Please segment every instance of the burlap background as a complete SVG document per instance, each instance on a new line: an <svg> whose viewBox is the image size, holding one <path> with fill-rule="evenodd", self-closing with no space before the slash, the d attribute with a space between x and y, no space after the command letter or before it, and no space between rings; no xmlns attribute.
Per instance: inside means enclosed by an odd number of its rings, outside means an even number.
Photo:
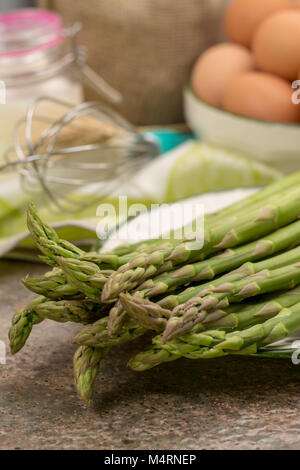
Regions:
<svg viewBox="0 0 300 470"><path fill-rule="evenodd" d="M119 110L129 119L136 124L167 124L182 121L182 89L188 79L192 65L200 53L211 44L217 41L218 37L220 16L224 0L40 0L40 7L54 9L63 15L65 23L69 25L79 20L83 23L83 29L80 35L80 42L89 48L89 64L124 95L124 101ZM96 98L94 93L87 89L87 98Z"/></svg>

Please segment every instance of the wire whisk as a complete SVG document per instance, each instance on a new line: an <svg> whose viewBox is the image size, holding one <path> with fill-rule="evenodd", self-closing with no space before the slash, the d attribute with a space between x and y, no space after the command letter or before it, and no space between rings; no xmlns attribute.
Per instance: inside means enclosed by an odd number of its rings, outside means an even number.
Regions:
<svg viewBox="0 0 300 470"><path fill-rule="evenodd" d="M113 110L96 102L86 102L75 107L61 100L47 97L40 97L32 102L28 109L27 115L17 123L14 132L14 145L4 153L4 164L0 167L0 171L16 169L19 173L24 191L34 193L43 191L56 209L70 213L80 212L114 192L122 182L126 181L151 159L155 158L159 152L157 145L140 134L135 127Z"/></svg>

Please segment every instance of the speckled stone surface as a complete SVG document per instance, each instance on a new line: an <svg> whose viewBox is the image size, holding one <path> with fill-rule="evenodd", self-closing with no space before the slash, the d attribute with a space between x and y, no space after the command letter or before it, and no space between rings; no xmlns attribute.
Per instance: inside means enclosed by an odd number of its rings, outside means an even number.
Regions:
<svg viewBox="0 0 300 470"><path fill-rule="evenodd" d="M78 399L73 387L72 368L72 358L75 348L71 343L72 336L79 328L74 325L60 325L47 321L35 327L26 347L15 357L7 356L7 365L0 365L0 449L156 449L300 449L300 366L293 366L289 361L247 358L227 358L204 362L183 360L168 364L144 373L136 373L126 368L127 359L140 347L140 343L116 349L103 363L92 404L89 409ZM44 270L42 266L1 261L0 266L0 340L7 342L6 338L12 314L26 304L33 297L20 285L19 281L28 271L36 275Z"/></svg>

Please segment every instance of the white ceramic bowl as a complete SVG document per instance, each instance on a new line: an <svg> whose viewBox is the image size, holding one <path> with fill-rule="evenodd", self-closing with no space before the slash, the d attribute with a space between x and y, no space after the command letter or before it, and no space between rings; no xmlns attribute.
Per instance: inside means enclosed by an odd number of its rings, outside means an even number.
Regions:
<svg viewBox="0 0 300 470"><path fill-rule="evenodd" d="M227 149L235 151L268 164L275 168L287 173L294 171L300 170L300 125L276 123L256 120L229 113L214 107L202 101L195 95L190 87L186 87L184 94L185 116L188 124L198 138Z"/></svg>

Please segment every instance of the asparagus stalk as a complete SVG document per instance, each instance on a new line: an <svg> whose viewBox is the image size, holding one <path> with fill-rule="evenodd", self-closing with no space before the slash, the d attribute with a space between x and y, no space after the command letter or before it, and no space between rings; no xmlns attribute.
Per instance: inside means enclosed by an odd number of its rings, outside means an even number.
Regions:
<svg viewBox="0 0 300 470"><path fill-rule="evenodd" d="M71 322L75 323L86 324L92 323L107 313L105 306L95 304L89 301L84 300L62 301L56 302L50 301L45 297L39 297L32 302L24 309L16 313L12 321L12 325L9 334L10 346L12 354L15 354L21 350L25 344L32 330L33 326L41 322L45 319L49 319L61 323Z"/></svg>
<svg viewBox="0 0 300 470"><path fill-rule="evenodd" d="M95 380L98 374L99 369L101 360L109 354L109 348L95 348L83 346L79 347L74 356L73 364L74 368L74 378L75 386L80 397L88 404L92 396Z"/></svg>
<svg viewBox="0 0 300 470"><path fill-rule="evenodd" d="M137 288L139 291L143 291L144 296L150 298L168 292L172 288L178 287L189 282L200 282L205 280L214 279L217 275L234 269L249 261L256 261L292 247L300 242L300 220L293 223L274 232L267 237L250 243L235 249L228 249L212 258L184 266L167 274L163 274L155 278L148 280Z"/></svg>
<svg viewBox="0 0 300 470"><path fill-rule="evenodd" d="M253 304L245 304L231 305L226 308L212 311L202 323L196 325L192 330L205 331L212 329L221 329L225 330L236 329L243 329L266 319L276 315L284 307L288 307L296 303L300 302L300 290L299 287L282 294L275 293L265 296L263 300ZM170 311L166 309L158 310L153 302L127 294L120 294L120 300L127 313L139 324L144 328L159 332L164 330L171 315Z"/></svg>
<svg viewBox="0 0 300 470"><path fill-rule="evenodd" d="M232 218L233 214L236 216L241 214L251 208L258 207L264 204L265 201L270 201L279 194L285 194L293 188L299 185L300 179L300 172L294 173L267 186L251 195L216 212L205 216L205 223L214 226L220 222L223 223L227 219Z"/></svg>
<svg viewBox="0 0 300 470"><path fill-rule="evenodd" d="M300 183L300 172L297 173L294 173L267 186L251 195L216 212L205 216L205 224L209 223L210 226L215 226L220 223L224 223L224 221L232 220L233 215L235 217L250 209L256 208L262 205L267 201L270 201L279 194L285 194Z"/></svg>
<svg viewBox="0 0 300 470"><path fill-rule="evenodd" d="M110 278L103 289L102 298L103 302L113 300L122 292L132 290L148 278L161 272L169 271L177 265L189 261L197 261L215 252L243 244L252 240L256 240L283 226L287 225L297 219L299 215L300 189L293 190L284 197L278 196L273 202L239 217L236 221L223 224L215 228L207 229L204 236L204 244L200 241L185 242L179 245L173 250L156 251L149 255L140 255L118 269Z"/></svg>
<svg viewBox="0 0 300 470"><path fill-rule="evenodd" d="M25 344L32 330L33 325L41 322L44 318L39 317L35 312L35 309L42 303L47 301L47 298L41 297L28 304L30 305L26 308L21 310L15 314L12 320L12 324L8 334L10 345L11 353L15 354L21 350Z"/></svg>
<svg viewBox="0 0 300 470"><path fill-rule="evenodd" d="M109 317L108 330L110 335L112 336L116 335L119 330L121 326L125 321L130 308L129 302L124 309L124 301L122 301L124 294L120 294L119 299L111 309L109 313ZM134 295L134 299L141 298L141 305L146 306L144 312L147 317L147 312L150 313L150 318L154 305L154 311L157 308L155 304L144 298L143 292L138 291ZM159 309L158 314L155 320L159 323L165 320L161 320L160 317L164 315L165 309ZM151 328L148 324L144 327L151 329L156 330L154 323ZM131 316L134 318L133 312L131 312ZM171 312L168 309L167 311L170 315ZM125 295L125 301L128 299ZM151 318L148 319L152 320Z"/></svg>
<svg viewBox="0 0 300 470"><path fill-rule="evenodd" d="M167 322L171 315L171 311L158 306L157 304L148 300L137 296L133 296L129 294L120 294L119 300L125 312L132 318L140 325L144 328L147 329L159 332L163 330L167 326Z"/></svg>
<svg viewBox="0 0 300 470"><path fill-rule="evenodd" d="M243 330L244 329L262 322L275 316L284 308L292 306L300 302L300 288L299 286L294 289L280 293L276 292L269 294L263 296L262 300L254 303L247 302L242 304L238 304L230 305L226 310L225 316L221 311L219 317L217 312L215 312L215 316L211 315L203 325L196 325L193 331L197 332L210 330L221 329L225 331Z"/></svg>
<svg viewBox="0 0 300 470"><path fill-rule="evenodd" d="M289 176L280 181L268 186L256 193L213 214L209 214L205 215L205 224L214 227L220 220L227 222L230 215L230 222L232 219L232 214L239 215L247 208L252 207L252 208L260 206L261 202L272 196L277 195L280 190L282 195L284 191L290 191L292 187L295 187L300 181L300 172ZM118 255L135 254L135 252L144 253L148 252L149 253L153 252L155 248L162 250L167 250L174 244L180 242L173 240L168 244L168 242L163 243L159 240L154 239L132 245L128 245L115 250L114 253ZM92 261L88 253L86 260L88 261ZM119 266L125 263L125 257L122 263L120 261Z"/></svg>
<svg viewBox="0 0 300 470"><path fill-rule="evenodd" d="M127 311L122 304L122 303L119 299L114 305L111 309L109 313L109 317L108 330L110 335L112 336L116 335L119 330L121 326L126 320L127 315ZM135 298L139 297L144 298L143 292L139 292L139 291L135 293ZM153 304L153 303L148 301L147 308L149 304L149 309L150 311ZM124 294L120 294L120 299L121 297ZM145 299L145 302L147 302L147 299Z"/></svg>
<svg viewBox="0 0 300 470"><path fill-rule="evenodd" d="M67 256L77 258L83 256L85 252L81 250L77 247L69 242L61 239L59 237L53 228L46 224L42 222L37 213L35 206L31 204L28 209L27 216L27 224L33 240L37 247L43 254L43 260L51 265L55 265L55 262L53 260L52 252L43 246L44 245L39 242L44 239L48 240L62 253L66 254Z"/></svg>
<svg viewBox="0 0 300 470"><path fill-rule="evenodd" d="M127 313L124 309L121 302L117 301L114 306L110 309L109 315L108 326L107 325L109 335L112 337L117 335L120 330L121 326L125 323L127 317Z"/></svg>
<svg viewBox="0 0 300 470"><path fill-rule="evenodd" d="M95 263L99 268L104 269L108 268L115 269L127 263L139 254L141 249L143 253L150 253L156 249L172 249L176 246L174 242L166 241L168 242L163 242L159 239L159 243L155 244L152 242L148 244L145 242L140 245L136 250L121 256L114 253L107 253L89 252L79 256L74 255L74 252L67 249L65 245L70 243L61 240L61 245L59 245L55 242L44 237L39 237L39 248L48 254L48 258L52 257L50 264L55 265L55 257L59 256L68 258L72 258Z"/></svg>
<svg viewBox="0 0 300 470"><path fill-rule="evenodd" d="M65 258L61 257L55 259L60 266L67 280L69 285L73 286L74 290L81 293L92 300L99 303L101 298L102 291L105 284L108 280L109 271L101 271L94 263L90 263L82 260L77 260L70 258ZM108 329L111 336L115 335L125 320L126 316L121 304L118 302L110 309Z"/></svg>
<svg viewBox="0 0 300 470"><path fill-rule="evenodd" d="M150 252L158 247L161 247L161 245L167 243L167 242L161 239L150 239L148 240L144 240L140 242L138 242L134 244L128 244L122 245L111 252L112 255L112 253L120 257L131 254L132 253L138 253L147 251Z"/></svg>
<svg viewBox="0 0 300 470"><path fill-rule="evenodd" d="M213 253L220 250L237 246L252 240L256 240L270 233L279 228L289 224L299 218L299 212L300 190L298 188L291 191L286 196L279 195L270 203L255 209L239 217L233 223L229 222L220 226L208 230L205 235L205 243L204 250L206 254ZM168 258L176 262L184 262L190 259L195 259L200 254L196 252L198 247L196 242L192 242L177 246Z"/></svg>
<svg viewBox="0 0 300 470"><path fill-rule="evenodd" d="M185 304L174 309L171 317L168 321L163 337L165 342L181 335L188 331L196 324L207 320L210 311L213 310L223 308L235 302L240 302L244 299L262 294L289 288L290 289L294 287L300 283L300 265L299 263L272 270L266 269L258 273L236 282L226 282L213 289L211 293L205 296L194 297Z"/></svg>
<svg viewBox="0 0 300 470"><path fill-rule="evenodd" d="M259 348L263 347L284 339L288 336L300 330L300 302L292 307L283 309L278 315L262 324L256 325L244 330L226 334L224 340L216 345L213 349L205 354L205 357L214 357L214 353L219 356L220 351L224 354L240 354L244 355L249 354L256 354Z"/></svg>
<svg viewBox="0 0 300 470"><path fill-rule="evenodd" d="M268 185L259 191L254 193L250 196L230 205L219 211L216 215L224 217L243 212L254 206L261 205L265 200L277 195L278 194L284 194L288 191L293 187L299 185L300 179L300 172L296 172L281 179L273 183Z"/></svg>
<svg viewBox="0 0 300 470"><path fill-rule="evenodd" d="M237 331L233 333L225 334L224 338L220 338L216 341L212 341L210 345L204 348L195 344L194 348L187 346L183 355L190 359L208 359L220 357L230 354L236 354L245 355L256 354L260 348L284 339L288 336L300 330L300 304L298 303L290 308L283 308L279 314L263 323L253 326L242 331Z"/></svg>
<svg viewBox="0 0 300 470"><path fill-rule="evenodd" d="M160 249L170 249L174 245L174 241L161 244L161 240L151 240L133 245L125 248L125 250L120 249L113 253L102 255L95 253L86 254L75 246L59 238L55 231L49 226L41 221L37 214L35 207L31 205L28 211L28 225L34 240L37 244L44 254L44 259L49 258L51 264L53 264L53 256L82 257L88 261L92 261L100 264L105 262L115 266L124 264L129 259L125 257L118 260L118 256L121 255L131 254L133 256L137 254L137 252L151 252L155 247L160 246ZM285 178L283 181L286 186L293 184L297 181L297 177L293 178ZM267 191L267 192L272 194L271 186ZM251 200L252 196L244 201ZM254 195L256 200L258 195ZM263 190L261 193L265 192L267 190Z"/></svg>
<svg viewBox="0 0 300 470"><path fill-rule="evenodd" d="M107 315L107 306L96 304L88 300L64 300L59 302L51 301L47 301L42 303L35 308L35 312L40 318L49 319L61 323L65 323L69 322L78 323L84 325L93 323L100 318Z"/></svg>
<svg viewBox="0 0 300 470"><path fill-rule="evenodd" d="M108 318L104 317L93 324L85 327L73 338L73 343L86 346L101 348L117 346L132 341L145 334L146 330L139 325L132 319L128 319L122 326L118 334L112 337L109 334L107 326L108 326Z"/></svg>
<svg viewBox="0 0 300 470"><path fill-rule="evenodd" d="M277 231L268 237L233 250L228 250L221 255L199 263L192 265L185 266L169 276L162 276L145 283L137 289L141 297L151 297L162 293L177 286L189 282L202 281L205 277L213 279L216 275L241 265L242 262L253 259L259 259L287 248L298 243L300 236L300 222L298 221ZM300 256L300 249L297 248L287 253L282 254L260 263L247 263L226 277L222 277L212 283L207 283L187 290L183 293L177 296L170 296L159 302L160 306L151 302L140 300L138 302L141 308L145 308L144 315L148 313L147 323L150 319L153 330L157 322L159 329L162 322L164 323L166 318L166 308L171 310L180 304L184 303L194 296L202 296L210 290L220 285L225 282L232 282L265 269L273 269L281 267L298 260ZM149 289L142 289L148 285L153 286ZM127 309L130 309L130 300L127 304ZM191 280L190 275L196 275ZM123 304L127 299L123 298ZM131 316L134 312L131 308Z"/></svg>
<svg viewBox="0 0 300 470"><path fill-rule="evenodd" d="M195 326L192 333L215 328L230 329L235 329L259 323L278 314L283 307L288 307L300 301L300 289L297 288L286 293L266 296L265 299L253 305L238 305L232 306L227 309L227 317L228 321L224 324L221 320L212 321L203 327L200 324ZM152 328L152 325L141 325L137 316L138 323L132 318L128 319L117 336L111 337L107 329L109 318L105 317L92 324L85 327L76 335L73 341L76 344L100 348L117 346L132 341L145 334L149 329L159 331L158 327ZM160 331L163 331L164 325L161 325ZM141 300L138 298L134 298L135 302ZM188 333L184 337L189 338Z"/></svg>
<svg viewBox="0 0 300 470"><path fill-rule="evenodd" d="M73 343L81 345L74 356L74 367L75 385L80 396L88 403L92 395L95 378L97 376L101 359L107 355L111 348L134 340L145 334L146 330L142 328L130 319L124 324L118 336L110 337L108 331L108 318L106 317L85 328L74 337Z"/></svg>
<svg viewBox="0 0 300 470"><path fill-rule="evenodd" d="M129 366L135 370L140 371L147 370L164 362L169 362L177 359L181 357L187 357L191 359L217 357L224 355L223 346L227 344L230 346L236 347L237 342L241 344L240 337L246 330L246 338L255 338L255 331L261 332L261 327L265 328L269 320L274 319L275 323L283 312L290 308L292 312L300 309L300 293L299 289L296 289L266 302L261 302L256 305L243 307L239 312L234 315L241 320L234 328L235 332L227 334L225 330L209 330L204 333L199 330L198 326L194 327L192 331L167 343L163 343L162 337L159 335L153 339L153 347L137 355L129 361ZM255 352L243 349L245 354ZM242 328L245 331L237 331ZM296 329L300 329L300 325Z"/></svg>
<svg viewBox="0 0 300 470"><path fill-rule="evenodd" d="M74 286L74 289L76 289L90 299L96 302L100 302L103 287L107 281L106 272L101 271L95 264L83 261L84 260L76 260L69 258L64 258L56 258L56 262L61 266L65 276L68 280L69 284ZM111 336L115 335L124 321L126 316L126 313L118 301L111 309L109 316L110 318L108 329Z"/></svg>
<svg viewBox="0 0 300 470"><path fill-rule="evenodd" d="M97 265L86 261L69 258L59 257L55 258L56 263L60 266L69 283L80 292L90 299L98 303L101 303L101 297L102 289L112 271L101 271Z"/></svg>
<svg viewBox="0 0 300 470"><path fill-rule="evenodd" d="M37 247L44 254L41 257L45 263L56 267L55 257L63 257L75 259L80 259L94 263L103 268L106 266L112 268L117 268L128 262L141 252L146 253L150 253L157 248L166 249L173 249L178 243L178 241L174 241L153 240L145 241L132 245L131 249L127 248L127 253L119 254L115 252L101 254L96 252L86 253L71 243L60 238L53 228L44 223L39 217L33 203L29 207L27 215L27 222L28 228Z"/></svg>
<svg viewBox="0 0 300 470"><path fill-rule="evenodd" d="M147 325L156 331L160 331L162 325L167 326L167 322L170 317L170 310L174 310L174 314L170 322L174 322L179 325L182 320L183 311L187 313L187 318L193 312L195 313L197 309L191 310L195 302L200 308L203 298L221 286L236 282L248 277L267 270L278 269L296 262L300 259L300 246L290 251L262 261L254 263L249 262L244 264L238 269L219 278L214 280L210 283L202 284L189 289L178 295L175 303L175 296L172 296L172 302L171 309L169 309L168 300L165 299L157 304L143 298L145 292L137 292L134 297L128 296L120 295L120 300L125 310L142 325ZM220 308L210 313L206 312L203 321L208 322L216 318L222 318L228 313ZM175 309L174 304L180 305ZM212 302L212 309L216 305ZM136 299L137 295L141 298ZM167 304L167 308L163 307ZM204 315L203 313L200 318Z"/></svg>
<svg viewBox="0 0 300 470"><path fill-rule="evenodd" d="M43 276L32 278L27 277L22 281L25 286L31 291L39 295L47 297L52 300L65 299L78 299L83 298L83 294L75 287L68 282L62 270L58 268L54 268L53 270L47 273Z"/></svg>

